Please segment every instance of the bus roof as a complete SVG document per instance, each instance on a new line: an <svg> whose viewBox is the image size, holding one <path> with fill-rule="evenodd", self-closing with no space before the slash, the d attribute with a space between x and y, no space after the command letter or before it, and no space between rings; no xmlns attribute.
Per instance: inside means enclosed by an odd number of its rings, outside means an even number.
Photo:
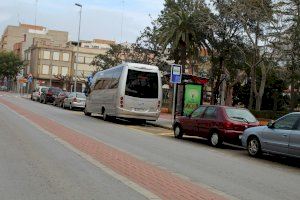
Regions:
<svg viewBox="0 0 300 200"><path fill-rule="evenodd" d="M144 64L138 63L125 63L122 65L125 65L129 67L138 68L145 68L151 70L158 70L159 68L157 66Z"/></svg>

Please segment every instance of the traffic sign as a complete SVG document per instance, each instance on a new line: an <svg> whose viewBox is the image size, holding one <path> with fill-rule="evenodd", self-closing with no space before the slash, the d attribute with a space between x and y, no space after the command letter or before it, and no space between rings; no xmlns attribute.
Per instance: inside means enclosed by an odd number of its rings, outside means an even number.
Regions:
<svg viewBox="0 0 300 200"><path fill-rule="evenodd" d="M171 73L170 82L176 84L181 83L182 75L182 67L181 65L173 64L171 66Z"/></svg>

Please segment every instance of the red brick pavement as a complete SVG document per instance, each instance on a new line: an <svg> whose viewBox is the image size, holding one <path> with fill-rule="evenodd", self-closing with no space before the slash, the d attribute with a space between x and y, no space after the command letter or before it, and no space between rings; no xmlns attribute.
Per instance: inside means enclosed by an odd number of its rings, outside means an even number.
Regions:
<svg viewBox="0 0 300 200"><path fill-rule="evenodd" d="M187 200L191 199L210 200L224 200L225 198L198 185L187 180L185 180L165 170L142 161L129 154L112 147L102 142L89 137L47 118L32 112L3 99L0 98L0 102L15 111L40 127L63 140L71 145L75 148L87 154L104 165L109 168L155 194L163 199L179 200L183 199Z"/></svg>

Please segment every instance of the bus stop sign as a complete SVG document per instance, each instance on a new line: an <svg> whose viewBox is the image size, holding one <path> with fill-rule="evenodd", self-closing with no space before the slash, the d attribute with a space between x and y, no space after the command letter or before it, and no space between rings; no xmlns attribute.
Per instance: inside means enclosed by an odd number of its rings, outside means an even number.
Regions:
<svg viewBox="0 0 300 200"><path fill-rule="evenodd" d="M177 84L181 83L182 75L182 67L181 65L173 64L172 63L171 70L171 75L170 82L176 84Z"/></svg>

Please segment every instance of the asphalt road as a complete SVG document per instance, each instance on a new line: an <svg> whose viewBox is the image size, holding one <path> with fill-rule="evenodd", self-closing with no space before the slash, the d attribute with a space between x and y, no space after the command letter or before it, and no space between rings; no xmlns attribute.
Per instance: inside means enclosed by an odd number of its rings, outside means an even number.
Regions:
<svg viewBox="0 0 300 200"><path fill-rule="evenodd" d="M238 199L291 200L300 199L300 160L283 158L272 156L265 156L261 159L250 158L243 149L231 146L225 146L219 149L207 146L206 141L196 138L186 138L182 140L178 140L171 137L163 137L159 135L168 135L168 130L150 127L141 127L120 121L117 123L105 122L98 117L87 117L78 111L70 111L30 101L13 94L0 94L0 98L4 99L57 122L86 135L97 139L113 147L130 154L137 158L160 168L165 169L177 176L193 182L212 190L229 195ZM41 130L33 126L5 106L0 104L0 186L1 199L144 199L144 196L119 181L85 159L79 156L45 134L41 134Z"/></svg>

